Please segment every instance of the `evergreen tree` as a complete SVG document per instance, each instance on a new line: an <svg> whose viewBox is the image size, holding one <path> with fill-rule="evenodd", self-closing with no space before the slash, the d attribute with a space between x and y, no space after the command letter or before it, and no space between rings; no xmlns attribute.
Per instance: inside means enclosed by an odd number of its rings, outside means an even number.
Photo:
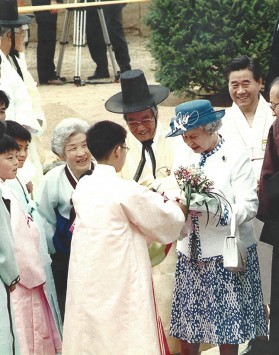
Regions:
<svg viewBox="0 0 279 355"><path fill-rule="evenodd" d="M274 24L279 13L278 1L258 0L152 0L146 19L147 24L151 30L149 46L157 64L156 77L161 84L165 85L172 91L183 93L197 89L203 91L215 93L226 86L224 71L230 59L240 54L245 54L249 56L258 58L265 72L267 72L270 55L270 47Z"/></svg>

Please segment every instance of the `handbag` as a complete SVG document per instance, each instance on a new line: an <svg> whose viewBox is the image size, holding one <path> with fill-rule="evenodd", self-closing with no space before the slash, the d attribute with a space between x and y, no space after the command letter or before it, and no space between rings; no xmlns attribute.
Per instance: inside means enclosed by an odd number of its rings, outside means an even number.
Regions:
<svg viewBox="0 0 279 355"><path fill-rule="evenodd" d="M236 219L233 213L231 220L231 234L227 236L224 241L223 252L223 264L225 269L231 272L244 272L246 269L246 256L247 248L245 244L241 241L239 237L238 228L236 228Z"/></svg>

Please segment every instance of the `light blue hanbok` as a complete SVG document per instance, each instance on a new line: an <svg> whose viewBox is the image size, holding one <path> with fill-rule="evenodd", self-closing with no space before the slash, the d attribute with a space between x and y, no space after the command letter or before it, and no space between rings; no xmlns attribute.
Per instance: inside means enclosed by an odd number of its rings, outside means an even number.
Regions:
<svg viewBox="0 0 279 355"><path fill-rule="evenodd" d="M14 323L12 307L10 303L10 296L8 288L11 284L16 283L18 279L19 273L16 262L14 253L12 232L10 224L10 219L8 211L5 206L2 199L2 191L0 187L0 265L0 318L1 322L0 327L0 354L10 355L15 354L20 354L17 341Z"/></svg>

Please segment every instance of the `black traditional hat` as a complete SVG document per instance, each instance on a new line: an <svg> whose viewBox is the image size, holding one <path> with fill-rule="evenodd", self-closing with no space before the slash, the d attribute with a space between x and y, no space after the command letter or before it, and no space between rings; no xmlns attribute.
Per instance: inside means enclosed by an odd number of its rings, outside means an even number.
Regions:
<svg viewBox="0 0 279 355"><path fill-rule="evenodd" d="M26 15L18 15L18 11L17 0L0 0L0 26L11 27L21 27L22 25L31 23L32 20L33 19Z"/></svg>
<svg viewBox="0 0 279 355"><path fill-rule="evenodd" d="M122 113L122 114L141 111L149 107L156 105L166 99L169 95L169 91L166 87L158 85L148 85L145 77L143 72L137 68L133 70L127 71L121 74L121 87L122 91L114 95L106 101L105 108L109 111L116 113Z"/></svg>

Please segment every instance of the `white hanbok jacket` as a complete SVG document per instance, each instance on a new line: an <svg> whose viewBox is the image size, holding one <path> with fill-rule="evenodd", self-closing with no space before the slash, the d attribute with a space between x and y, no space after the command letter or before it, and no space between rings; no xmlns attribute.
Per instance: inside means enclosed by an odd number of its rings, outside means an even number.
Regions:
<svg viewBox="0 0 279 355"><path fill-rule="evenodd" d="M262 95L260 95L257 109L254 116L252 127L250 127L245 117L239 107L234 102L231 108L226 109L226 114L222 120L223 126L219 132L229 141L236 145L241 145L246 148L251 159L254 171L257 179L260 178L261 171L266 145L269 129L275 118L272 114L271 108ZM262 286L265 304L270 304L271 274L272 246L259 241L260 236L263 225L263 223L254 217L253 222L255 236L258 242L258 251L261 275Z"/></svg>
<svg viewBox="0 0 279 355"><path fill-rule="evenodd" d="M8 109L6 111L6 120L13 120L27 127L32 133L36 133L40 131L41 127L36 117L34 116L32 108L32 102L26 86L21 78L11 64L3 52L0 50L1 61L1 65L0 82L3 89L9 96L10 102Z"/></svg>
<svg viewBox="0 0 279 355"><path fill-rule="evenodd" d="M25 183L32 181L33 183L35 193L39 183L42 178L43 174L40 158L38 151L36 142L37 138L36 135L42 133L43 129L38 120L42 117L33 109L37 105L32 103L32 99L29 93L26 85L4 53L0 50L1 62L0 71L0 79L1 89L5 91L10 100L9 106L6 110L6 120L10 120L15 121L24 126L29 130L32 135L32 140L29 145L29 155L22 171L25 177L24 176ZM18 61L20 65L20 60L18 60Z"/></svg>
<svg viewBox="0 0 279 355"><path fill-rule="evenodd" d="M78 183L73 196L73 201L76 213L76 219L71 248L64 329L63 354L68 355L84 354L101 355L158 355L163 354L160 347L154 302L150 261L147 246L152 241L168 243L176 239L183 225L185 218L179 207L170 202L164 203L161 194L154 193L132 181L127 181L117 176L114 168L106 165L97 165L92 175L83 177Z"/></svg>
<svg viewBox="0 0 279 355"><path fill-rule="evenodd" d="M230 141L236 145L241 144L247 148L248 155L250 156L257 179L259 179L264 156L267 138L270 127L274 121L271 108L261 94L260 96L258 105L253 122L252 127L250 127L244 115L238 106L234 102L231 108L226 109L226 113L222 120L223 125L220 130L220 134L228 141Z"/></svg>

